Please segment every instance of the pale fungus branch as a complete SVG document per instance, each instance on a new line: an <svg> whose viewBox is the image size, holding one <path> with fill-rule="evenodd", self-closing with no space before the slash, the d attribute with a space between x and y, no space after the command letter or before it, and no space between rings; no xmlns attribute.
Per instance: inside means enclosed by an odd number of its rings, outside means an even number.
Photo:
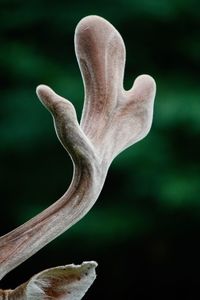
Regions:
<svg viewBox="0 0 200 300"><path fill-rule="evenodd" d="M52 114L57 135L60 141L71 157L74 165L74 172L71 185L64 195L51 206L24 224L0 238L0 279L82 218L91 208L99 196L105 180L108 169L112 161L120 152L141 139L147 134L151 126L153 110L153 102L155 95L155 83L151 76L142 75L137 78L129 91L124 90L123 83L125 60L125 47L121 36L109 22L99 16L88 16L80 21L75 32L75 51L83 79L85 91L85 101L80 126L77 120L75 109L71 102L59 96L47 86L41 84L37 89L37 95L41 101ZM0 299L67 299L76 300L81 299L87 289L95 278L94 271L96 265L93 261L79 266L58 267L44 271L31 278L29 282L12 291L0 291ZM90 267L89 275L84 277L82 271L86 266ZM67 294L68 289L73 292ZM37 297L31 294L38 293ZM75 274L71 278L69 274ZM80 278L78 282L76 275Z"/></svg>
<svg viewBox="0 0 200 300"><path fill-rule="evenodd" d="M85 262L81 265L70 265L52 268L41 272L35 275L27 282L21 285L13 290L0 290L0 299L11 300L45 300L50 299L73 300L78 300L82 298L96 277L95 270L96 262Z"/></svg>

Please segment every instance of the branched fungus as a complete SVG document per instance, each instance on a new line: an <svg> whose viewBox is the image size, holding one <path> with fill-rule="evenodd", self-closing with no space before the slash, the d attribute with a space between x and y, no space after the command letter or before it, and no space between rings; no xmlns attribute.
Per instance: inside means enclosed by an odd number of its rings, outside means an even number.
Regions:
<svg viewBox="0 0 200 300"><path fill-rule="evenodd" d="M122 38L115 28L106 20L97 16L88 16L80 21L75 32L75 49L85 88L85 101L80 126L77 120L75 109L72 103L58 95L50 88L44 84L37 87L37 94L40 100L53 116L56 132L60 141L71 157L74 165L74 172L72 182L65 194L51 206L24 224L0 238L0 279L78 221L91 209L98 197L103 186L109 166L114 158L123 150L145 137L151 127L153 110L153 102L155 95L155 83L151 76L143 75L136 78L132 88L127 91L123 88L123 83L125 60L125 48ZM46 270L34 276L26 283L13 290L0 290L0 299L39 299L65 299L76 300L81 299L95 278L96 262L86 262L79 266L70 265ZM84 272L85 268L89 271Z"/></svg>

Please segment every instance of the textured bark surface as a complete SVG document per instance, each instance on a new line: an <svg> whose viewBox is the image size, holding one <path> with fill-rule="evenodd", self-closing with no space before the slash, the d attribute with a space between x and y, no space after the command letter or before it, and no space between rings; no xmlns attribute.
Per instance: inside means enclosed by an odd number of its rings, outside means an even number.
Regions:
<svg viewBox="0 0 200 300"><path fill-rule="evenodd" d="M35 275L27 282L18 287L14 290L0 290L0 300L45 300L50 299L65 300L78 300L82 298L95 279L96 278L95 269L97 265L95 262L85 262L81 265L70 265L64 266L48 269L39 273Z"/></svg>

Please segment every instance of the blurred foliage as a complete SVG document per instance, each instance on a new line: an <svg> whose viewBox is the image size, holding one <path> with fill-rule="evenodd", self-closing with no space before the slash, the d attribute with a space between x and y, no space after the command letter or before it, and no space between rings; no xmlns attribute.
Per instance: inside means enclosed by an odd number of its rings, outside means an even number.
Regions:
<svg viewBox="0 0 200 300"><path fill-rule="evenodd" d="M82 1L12 0L0 0L0 66L1 106L0 113L1 219L0 232L3 234L30 218L55 201L66 189L70 182L72 174L72 165L64 150L57 140L50 115L40 104L35 94L35 87L42 82L50 85L56 92L72 101L80 116L84 97L82 81L74 53L73 36L76 24L83 17L90 14L96 14L106 18L117 28L123 37L127 51L127 59L124 88L128 89L137 75L147 73L153 76L157 83L157 92L153 125L147 138L124 152L115 160L109 172L107 180L99 200L90 213L79 223L15 271L5 279L5 285L19 283L44 267L49 267L49 261L54 265L89 259L96 259L100 262L98 282L87 299L133 299L130 290L134 286L133 296L139 299L147 295L143 286L148 286L148 296L164 289L175 289L175 297L187 287L195 293L195 287L200 281L197 270L200 266L199 257L198 233L200 228L200 161L199 157L200 149L199 137L200 133L200 86L199 82L200 66L200 5L198 0L104 0L97 2L89 0ZM125 272L128 264L134 274L123 283L118 275ZM114 291L117 282L119 287ZM112 270L112 277L108 270ZM105 297L104 290L108 291Z"/></svg>

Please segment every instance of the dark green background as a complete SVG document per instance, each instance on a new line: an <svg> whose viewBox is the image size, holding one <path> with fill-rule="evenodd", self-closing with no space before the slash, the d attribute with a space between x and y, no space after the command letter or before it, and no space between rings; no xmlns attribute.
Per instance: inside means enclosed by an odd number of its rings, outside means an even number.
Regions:
<svg viewBox="0 0 200 300"><path fill-rule="evenodd" d="M119 31L123 37L127 50L127 59L125 79L125 88L129 89L135 77L143 73L151 74L156 79L157 89L153 126L147 138L124 152L112 164L104 188L98 201L89 214L71 229L46 247L4 278L0 286L4 288L14 287L44 268L71 263L79 263L85 260L97 260L99 264L97 271L98 277L84 299L141 299L149 297L156 299L180 299L180 294L184 293L183 299L195 299L195 292L199 293L200 277L200 245L199 241L200 219L200 161L199 157L200 149L199 137L200 131L200 2L193 0L110 0L94 1L0 0L0 195L1 206L0 217L0 233L4 234L46 208L64 193L70 182L72 174L72 164L68 156L56 138L51 117L37 99L35 89L38 84L43 83L50 85L57 93L71 100L75 106L80 117L83 100L83 85L74 52L73 38L75 26L82 17L92 14L97 14L109 20Z"/></svg>

